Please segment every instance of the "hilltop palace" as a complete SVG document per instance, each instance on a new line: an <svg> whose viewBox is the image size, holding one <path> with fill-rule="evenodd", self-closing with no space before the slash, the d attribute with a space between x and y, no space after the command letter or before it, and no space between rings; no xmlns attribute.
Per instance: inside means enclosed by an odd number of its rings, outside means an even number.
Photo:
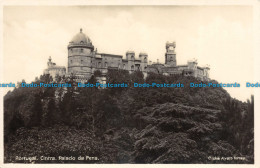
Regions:
<svg viewBox="0 0 260 168"><path fill-rule="evenodd" d="M101 72L101 76L99 80L104 83L106 79L105 75L109 69L121 69L129 71L131 73L138 70L142 72L146 76L148 72L152 72L165 75L182 74L186 76L192 76L197 78L203 81L209 80L209 66L203 67L197 66L197 60L190 61L185 65L177 65L176 58L176 54L175 50L176 44L175 42L170 43L168 42L166 43L165 64L148 62L148 53L140 53L137 59L134 51L127 51L125 60L122 55L118 55L102 53L98 53L94 48L92 42L89 37L84 34L80 28L80 32L73 37L68 46L68 64L67 73L65 66L58 66L52 61L50 56L49 60L47 64L48 68L44 70L44 74L50 74L53 78L57 75L61 76L74 74L76 77L78 82L83 82L90 78L94 73L97 69Z"/></svg>

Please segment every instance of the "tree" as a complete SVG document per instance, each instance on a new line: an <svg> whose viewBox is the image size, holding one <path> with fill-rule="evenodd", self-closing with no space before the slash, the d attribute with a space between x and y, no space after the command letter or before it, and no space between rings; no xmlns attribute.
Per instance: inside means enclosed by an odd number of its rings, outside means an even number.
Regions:
<svg viewBox="0 0 260 168"><path fill-rule="evenodd" d="M44 127L45 126L51 126L56 123L59 123L59 117L60 117L57 109L56 108L55 101L52 97L48 102L47 109L47 113L45 117Z"/></svg>
<svg viewBox="0 0 260 168"><path fill-rule="evenodd" d="M41 100L39 95L34 95L34 99L33 106L31 112L32 110L32 113L29 124L29 127L32 127L41 126L42 118L43 111L42 108Z"/></svg>

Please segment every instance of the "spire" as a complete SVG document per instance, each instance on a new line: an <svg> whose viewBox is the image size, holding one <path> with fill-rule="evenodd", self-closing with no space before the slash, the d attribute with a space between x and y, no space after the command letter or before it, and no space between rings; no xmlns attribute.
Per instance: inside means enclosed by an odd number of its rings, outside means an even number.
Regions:
<svg viewBox="0 0 260 168"><path fill-rule="evenodd" d="M82 33L82 28L80 28L80 33Z"/></svg>
<svg viewBox="0 0 260 168"><path fill-rule="evenodd" d="M50 55L49 57L49 61L50 63L52 59Z"/></svg>

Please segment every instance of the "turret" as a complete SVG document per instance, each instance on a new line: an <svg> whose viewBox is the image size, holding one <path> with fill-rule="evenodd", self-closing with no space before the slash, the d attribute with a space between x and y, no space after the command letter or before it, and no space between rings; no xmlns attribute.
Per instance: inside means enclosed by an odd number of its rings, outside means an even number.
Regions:
<svg viewBox="0 0 260 168"><path fill-rule="evenodd" d="M204 80L208 81L209 79L210 65L205 65L207 66L203 67L204 71Z"/></svg>
<svg viewBox="0 0 260 168"><path fill-rule="evenodd" d="M135 60L135 52L133 51L127 51L126 54L126 59L129 60Z"/></svg>
<svg viewBox="0 0 260 168"><path fill-rule="evenodd" d="M128 62L127 65L127 69L131 71L134 71L135 69L135 63L134 65L135 57L135 52L133 51L127 51L126 54L126 58Z"/></svg>
<svg viewBox="0 0 260 168"><path fill-rule="evenodd" d="M49 68L52 64L52 59L50 55L47 63L47 64Z"/></svg>
<svg viewBox="0 0 260 168"><path fill-rule="evenodd" d="M148 57L147 53L141 52L139 55L139 57L141 61L142 62L147 63L148 61Z"/></svg>
<svg viewBox="0 0 260 168"><path fill-rule="evenodd" d="M141 71L146 71L146 69L148 65L148 54L143 52L142 51L139 55L139 57L141 61L141 66L140 64L141 68L140 67Z"/></svg>
<svg viewBox="0 0 260 168"><path fill-rule="evenodd" d="M166 49L165 60L165 64L169 65L170 66L176 66L177 62L176 64L176 55L175 51L176 43L174 42L167 42L166 45Z"/></svg>
<svg viewBox="0 0 260 168"><path fill-rule="evenodd" d="M197 64L198 64L196 59L195 59L188 61L188 69L196 70L197 68Z"/></svg>

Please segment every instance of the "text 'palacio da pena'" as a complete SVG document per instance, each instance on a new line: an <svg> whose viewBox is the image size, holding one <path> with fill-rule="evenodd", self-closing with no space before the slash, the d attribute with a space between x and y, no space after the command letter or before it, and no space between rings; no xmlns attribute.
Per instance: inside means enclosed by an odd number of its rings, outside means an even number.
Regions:
<svg viewBox="0 0 260 168"><path fill-rule="evenodd" d="M166 75L182 74L186 76L192 76L197 78L203 81L209 81L209 66L201 67L196 65L198 64L196 60L188 61L187 65L177 65L175 48L177 43L173 42L166 42L165 64L158 63L151 63L151 61L148 61L148 53L141 53L137 56L134 51L127 51L125 59L122 55L118 55L102 53L97 52L97 48L96 51L89 37L82 32L80 28L80 32L73 37L68 46L68 64L67 71L65 66L57 66L49 57L48 68L44 70L44 74L50 74L54 79L56 75L75 75L77 82L85 81L93 75L95 71L100 71L101 75L100 82L105 83L106 79L106 74L109 69L120 69L129 71L130 74L134 71L139 71L143 72L144 76L147 76L147 72L151 72Z"/></svg>

